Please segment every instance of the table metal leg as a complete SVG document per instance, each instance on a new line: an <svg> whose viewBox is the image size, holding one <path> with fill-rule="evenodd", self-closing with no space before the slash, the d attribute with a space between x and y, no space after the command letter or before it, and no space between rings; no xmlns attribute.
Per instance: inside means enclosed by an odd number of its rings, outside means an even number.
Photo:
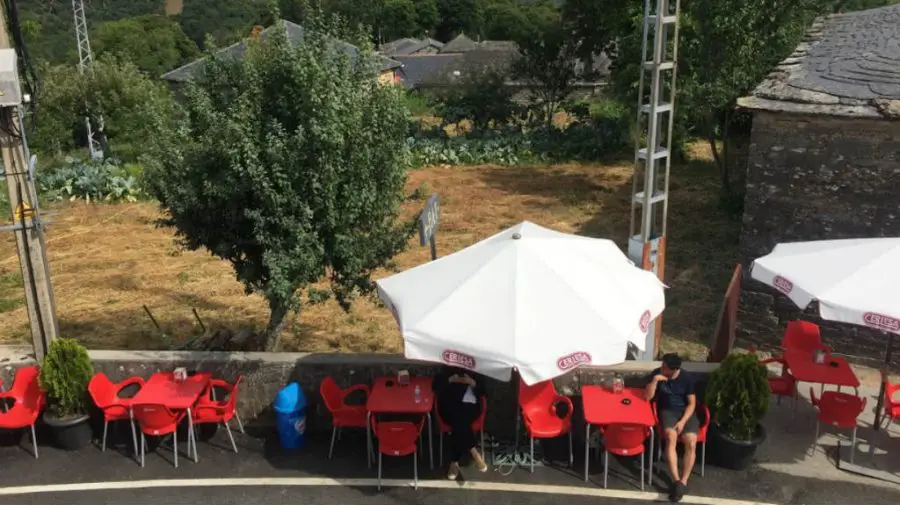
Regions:
<svg viewBox="0 0 900 505"><path fill-rule="evenodd" d="M187 415L189 423L189 431L188 435L189 439L188 443L190 448L191 441L193 440L194 448L193 453L194 451L193 457L195 463L198 463L199 459L196 443L194 436L194 429L192 417L192 413L190 407L187 410ZM189 451L189 457L190 455L190 449Z"/></svg>
<svg viewBox="0 0 900 505"><path fill-rule="evenodd" d="M428 432L429 436L428 438L429 444L429 451L430 467L433 471L434 467L433 448L433 436L432 417L429 411L427 415L428 428Z"/></svg>
<svg viewBox="0 0 900 505"><path fill-rule="evenodd" d="M654 465L655 458L653 458L653 453L655 445L655 431L652 426L650 429L650 448L651 453L649 458L650 462L647 481L648 485L652 485L652 479L653 475Z"/></svg>
<svg viewBox="0 0 900 505"><path fill-rule="evenodd" d="M372 455L373 445L371 437L371 419L372 413L368 411L366 419L366 430L367 452L367 462L368 468L371 468L372 460Z"/></svg>
<svg viewBox="0 0 900 505"><path fill-rule="evenodd" d="M590 440L590 424L585 423L585 457L584 461L585 465L584 476L584 481L588 483L589 475L589 462Z"/></svg>

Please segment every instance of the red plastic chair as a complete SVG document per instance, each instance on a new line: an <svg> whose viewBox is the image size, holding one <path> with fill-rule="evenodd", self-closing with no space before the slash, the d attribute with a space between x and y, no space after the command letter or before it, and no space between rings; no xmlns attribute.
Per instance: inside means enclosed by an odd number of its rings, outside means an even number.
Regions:
<svg viewBox="0 0 900 505"><path fill-rule="evenodd" d="M485 432L484 428L485 424L487 409L487 399L483 395L480 400L481 406L481 411L478 417L473 421L472 428L473 432L480 433L481 445L482 451L484 451L485 444L484 440L485 436ZM443 443L444 435L452 433L452 427L444 422L440 415L436 402L435 404L435 416L439 429L439 461L443 465Z"/></svg>
<svg viewBox="0 0 900 505"><path fill-rule="evenodd" d="M811 403L820 411L817 417L816 431L813 449L818 442L821 424L825 423L837 428L852 430L852 434L850 450L850 462L853 463L858 425L857 420L859 416L864 410L868 399L845 393L830 391L824 392L819 399L815 395L812 386L810 392Z"/></svg>
<svg viewBox="0 0 900 505"><path fill-rule="evenodd" d="M142 377L131 377L119 383L113 383L105 374L97 372L88 385L88 391L97 407L103 412L104 420L104 426L102 440L102 451L105 451L106 447L108 424L115 421L130 421L135 455L138 451L136 431L134 426L131 408L132 398L120 398L119 395L124 388L135 385L143 386L145 382Z"/></svg>
<svg viewBox="0 0 900 505"><path fill-rule="evenodd" d="M701 477L705 477L705 463L706 447L711 418L710 412L707 405L698 405L694 415L701 413L703 414L697 434L697 444L700 449L701 468L700 473ZM663 446L665 442L664 435L664 430L658 416L656 406L653 404L653 412L656 419L657 428L659 435L659 442L657 456L657 463L662 460ZM683 443L683 436L679 436L678 443Z"/></svg>
<svg viewBox="0 0 900 505"><path fill-rule="evenodd" d="M889 429L893 421L900 419L900 400L894 400L893 398L894 394L900 391L900 384L894 384L890 382L884 371L882 371L881 374L884 385L884 398L883 402L884 410L884 419L887 420L885 429Z"/></svg>
<svg viewBox="0 0 900 505"><path fill-rule="evenodd" d="M361 391L368 397L371 389L365 384L358 384L342 390L331 377L326 377L320 385L320 394L326 407L332 416L332 423L333 427L328 459L332 458L335 442L342 428L366 428L367 416L367 409L365 404L357 405L347 405L345 401L347 397L354 392Z"/></svg>
<svg viewBox="0 0 900 505"><path fill-rule="evenodd" d="M523 416L523 420L530 439L531 461L531 472L534 472L534 440L553 438L567 434L569 435L569 465L573 465L572 428L571 420L574 409L570 399L557 393L552 381L546 381L530 386L520 380L519 389L519 405ZM557 414L557 406L562 403L568 407L565 416L561 417Z"/></svg>
<svg viewBox="0 0 900 505"><path fill-rule="evenodd" d="M24 367L17 370L13 384L9 391L0 393L0 401L6 406L6 400L10 398L14 401L13 405L0 414L0 429L15 430L30 427L34 458L38 459L38 449L36 439L35 424L44 406L45 396L40 387L38 378L40 370L36 367Z"/></svg>
<svg viewBox="0 0 900 505"><path fill-rule="evenodd" d="M760 361L760 365L765 366L772 363L776 363L782 365L781 375L768 377L768 381L771 393L776 397L777 404L780 405L781 397L788 397L792 399L792 407L796 409L798 396L797 381L792 374L788 371L786 361L781 357L774 357Z"/></svg>
<svg viewBox="0 0 900 505"><path fill-rule="evenodd" d="M812 352L815 348L823 346L819 326L811 322L800 320L793 320L788 322L781 345L784 350L799 350Z"/></svg>
<svg viewBox="0 0 900 505"><path fill-rule="evenodd" d="M373 416L372 421L372 430L378 443L378 467L377 474L379 491L381 490L382 472L382 456L402 457L402 456L414 455L414 488L417 489L418 476L417 463L417 443L424 425L424 419L417 424L410 422L400 422L394 421L378 422Z"/></svg>
<svg viewBox="0 0 900 505"><path fill-rule="evenodd" d="M164 405L158 404L134 404L132 408L135 418L141 431L141 466L144 467L146 449L147 445L145 435L156 436L165 436L172 435L174 458L174 466L178 468L178 459L177 430L178 426L186 416L186 411L174 412ZM188 434L188 456L191 456L191 443L194 438L192 430Z"/></svg>
<svg viewBox="0 0 900 505"><path fill-rule="evenodd" d="M201 397L195 407L191 409L192 415L192 423L197 424L220 424L224 425L234 451L239 453L228 422L236 418L241 433L245 433L237 411L238 393L238 387L243 377L239 375L233 385L223 380L212 380L206 394ZM216 400L216 389L223 390L228 397L224 400Z"/></svg>
<svg viewBox="0 0 900 505"><path fill-rule="evenodd" d="M645 460L645 447L644 443L650 434L650 428L639 424L612 424L604 426L604 489L608 484L609 453L621 456L641 456L641 490L644 490Z"/></svg>

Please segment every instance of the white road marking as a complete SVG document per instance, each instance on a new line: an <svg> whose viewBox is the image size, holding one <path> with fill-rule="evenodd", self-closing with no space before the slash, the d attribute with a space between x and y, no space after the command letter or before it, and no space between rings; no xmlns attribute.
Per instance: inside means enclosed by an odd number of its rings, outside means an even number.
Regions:
<svg viewBox="0 0 900 505"><path fill-rule="evenodd" d="M245 487L258 486L281 487L323 486L360 487L377 487L377 479L359 479L299 478L223 478L201 479L169 479L37 485L0 488L0 496L20 495L42 493L86 492L163 488L206 487ZM545 494L610 498L650 502L654 501L667 500L667 497L658 493L597 488L487 482L466 482L462 484L445 480L423 480L418 483L419 489L448 489ZM681 503L697 505L774 505L755 501L686 495ZM382 483L383 487L413 487L412 481L384 479Z"/></svg>

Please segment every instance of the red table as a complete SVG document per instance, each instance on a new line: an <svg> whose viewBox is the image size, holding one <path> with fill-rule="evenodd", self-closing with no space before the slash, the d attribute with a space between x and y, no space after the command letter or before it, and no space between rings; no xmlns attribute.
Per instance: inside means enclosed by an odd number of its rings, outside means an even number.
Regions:
<svg viewBox="0 0 900 505"><path fill-rule="evenodd" d="M212 378L210 373L199 373L189 377L182 383L175 382L171 372L160 372L152 375L149 379L132 399L132 404L152 404L163 405L172 410L186 410L189 424L190 437L193 437L193 426L191 410L208 386ZM194 451L194 462L199 461L195 442Z"/></svg>
<svg viewBox="0 0 900 505"><path fill-rule="evenodd" d="M824 364L816 364L810 351L786 350L783 355L788 368L796 380L804 382L832 385L858 388L861 383L848 363L844 358L835 356L826 356Z"/></svg>
<svg viewBox="0 0 900 505"><path fill-rule="evenodd" d="M644 390L637 388L626 388L620 393L616 393L605 387L593 385L587 385L582 388L583 409L585 420L585 481L588 482L590 438L590 431L591 425L630 424L640 424L650 428L651 436L651 448L654 443L654 429L656 422L651 404L644 397ZM652 483L652 472L648 472L648 481ZM627 399L626 404L622 402Z"/></svg>
<svg viewBox="0 0 900 505"><path fill-rule="evenodd" d="M372 453L371 428L370 419L373 414L412 414L425 415L428 423L428 433L430 464L434 469L433 458L432 421L431 414L434 403L434 397L432 389L432 377L411 377L407 386L400 386L397 382L397 377L380 377L375 380L367 401L367 439L369 446L368 457L370 466ZM417 384L420 389L420 401L416 404L414 392Z"/></svg>

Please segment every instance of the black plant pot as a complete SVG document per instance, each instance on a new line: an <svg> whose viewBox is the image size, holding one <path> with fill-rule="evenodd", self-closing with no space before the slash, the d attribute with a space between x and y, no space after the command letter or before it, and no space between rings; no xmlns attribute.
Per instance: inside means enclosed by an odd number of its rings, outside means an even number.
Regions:
<svg viewBox="0 0 900 505"><path fill-rule="evenodd" d="M752 440L746 441L734 440L717 427L716 423L711 423L709 428L707 453L710 463L723 468L734 470L745 470L753 463L757 448L766 440L766 431L762 425L757 425L756 434Z"/></svg>
<svg viewBox="0 0 900 505"><path fill-rule="evenodd" d="M82 416L65 418L58 418L46 412L43 416L43 420L53 434L55 445L59 448L72 451L82 449L90 445L93 437L93 431L90 422L90 417L86 415Z"/></svg>

